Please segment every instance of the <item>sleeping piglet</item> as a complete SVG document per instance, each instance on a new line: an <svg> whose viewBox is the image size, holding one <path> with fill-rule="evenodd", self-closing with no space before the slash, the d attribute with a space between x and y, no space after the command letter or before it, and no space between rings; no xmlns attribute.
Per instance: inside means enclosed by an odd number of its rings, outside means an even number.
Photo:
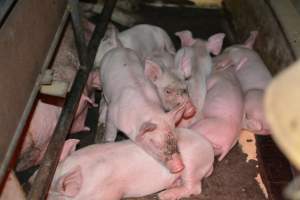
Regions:
<svg viewBox="0 0 300 200"><path fill-rule="evenodd" d="M124 197L140 197L166 189L158 194L161 200L175 200L193 195L197 195L201 193L201 180L211 174L213 170L214 154L211 144L202 136L188 129L176 129L176 134L180 151L186 168L180 173L176 174L172 174L163 166L130 140L112 143L92 145L79 150L72 153L59 163L52 182L48 196L49 200L71 199L74 200L91 199L118 200Z"/></svg>
<svg viewBox="0 0 300 200"><path fill-rule="evenodd" d="M195 117L186 122L181 122L181 126L187 126L196 120L200 118L203 107L206 94L207 88L206 82L211 73L212 69L212 61L210 53L217 55L221 50L225 33L218 33L213 35L206 41L199 39L194 39L190 31L187 30L175 33L180 39L182 47L177 53L175 57L175 64L176 68L180 70L184 78L187 82L188 86L188 92L191 98L193 105L195 105L197 112Z"/></svg>
<svg viewBox="0 0 300 200"><path fill-rule="evenodd" d="M42 159L44 155L51 138L54 132L55 127L58 121L62 108L58 106L49 104L39 100L31 118L28 129L25 133L25 139L21 146L21 150L16 169L17 171L21 171L27 169L32 166L39 164ZM80 99L80 101L74 117L70 131L72 133L83 131L90 131L89 127L85 127L85 121L89 105L91 104L94 105L93 101L89 98L83 94Z"/></svg>
<svg viewBox="0 0 300 200"><path fill-rule="evenodd" d="M204 136L213 144L214 150L216 155L220 155L218 160L221 161L236 143L239 137L241 127L243 110L243 96L240 84L235 74L233 69L229 68L222 71L213 72L212 76L208 80L208 89L203 109L203 118L199 120L195 123L190 126L191 129Z"/></svg>
<svg viewBox="0 0 300 200"><path fill-rule="evenodd" d="M216 57L215 62L214 60L217 69L223 69L229 67L233 67L238 78L241 84L245 97L243 128L247 129L257 134L270 134L270 128L266 121L264 114L263 105L263 98L265 89L269 83L271 81L272 77L266 66L260 57L253 49L253 45L257 36L258 32L256 31L252 31L249 38L245 42L244 44L234 45L229 47L224 50L222 54Z"/></svg>

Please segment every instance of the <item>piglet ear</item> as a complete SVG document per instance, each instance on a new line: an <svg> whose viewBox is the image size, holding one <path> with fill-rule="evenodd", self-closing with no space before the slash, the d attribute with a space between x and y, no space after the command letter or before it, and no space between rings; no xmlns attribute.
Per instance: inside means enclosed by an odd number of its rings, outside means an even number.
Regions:
<svg viewBox="0 0 300 200"><path fill-rule="evenodd" d="M61 162L65 160L67 156L68 156L73 152L75 151L76 147L76 146L79 142L81 140L75 139L68 139L64 144L62 152L60 156L59 162Z"/></svg>
<svg viewBox="0 0 300 200"><path fill-rule="evenodd" d="M157 125L151 122L144 122L141 126L139 130L139 135L141 135L141 136L148 132L154 131L157 127Z"/></svg>
<svg viewBox="0 0 300 200"><path fill-rule="evenodd" d="M118 36L118 32L119 32L117 28L112 24L110 24L111 28L111 32L112 36L111 36L114 43L116 47L123 47L123 45L120 40Z"/></svg>
<svg viewBox="0 0 300 200"><path fill-rule="evenodd" d="M250 49L252 49L258 34L258 31L251 31L250 34L249 38L245 41L244 46Z"/></svg>
<svg viewBox="0 0 300 200"><path fill-rule="evenodd" d="M216 34L215 34L210 37L209 38L206 44L207 48L212 54L217 55L220 53L222 48L223 42L225 35L224 33L218 33Z"/></svg>
<svg viewBox="0 0 300 200"><path fill-rule="evenodd" d="M90 40L92 36L92 34L95 28L95 25L85 18L81 18L83 19L83 23L84 33L86 42L87 44Z"/></svg>
<svg viewBox="0 0 300 200"><path fill-rule="evenodd" d="M58 181L58 185L56 186L58 190L58 192L65 196L70 197L75 197L80 191L82 184L83 180L82 176L81 167L79 166L77 166L74 168L69 172L61 177Z"/></svg>
<svg viewBox="0 0 300 200"><path fill-rule="evenodd" d="M173 122L175 123L173 124L177 124L182 118L185 110L186 104L185 102L184 104L180 105L174 109L167 113L169 118L170 118L170 121Z"/></svg>
<svg viewBox="0 0 300 200"><path fill-rule="evenodd" d="M144 73L145 77L146 77L153 82L155 82L162 74L162 70L159 64L156 63L152 61L147 58L145 60L145 66Z"/></svg>
<svg viewBox="0 0 300 200"><path fill-rule="evenodd" d="M94 69L90 72L87 84L88 84L89 87L94 88L100 90L101 90L100 72L101 71L97 68L95 69Z"/></svg>
<svg viewBox="0 0 300 200"><path fill-rule="evenodd" d="M194 44L195 40L193 37L192 33L188 30L186 30L184 31L176 32L175 35L179 37L181 41L181 46L183 47L192 46Z"/></svg>
<svg viewBox="0 0 300 200"><path fill-rule="evenodd" d="M191 77L191 72L192 68L191 61L191 55L189 56L187 51L184 47L183 49L179 50L177 54L176 55L175 60L175 64L181 74L183 74L184 78L187 79Z"/></svg>
<svg viewBox="0 0 300 200"><path fill-rule="evenodd" d="M118 37L118 32L119 32L117 28L111 23L109 23L107 27L107 31L106 31L104 36L102 40L103 42L107 42L109 43L111 47L110 49L118 47L123 47L123 46L121 42Z"/></svg>

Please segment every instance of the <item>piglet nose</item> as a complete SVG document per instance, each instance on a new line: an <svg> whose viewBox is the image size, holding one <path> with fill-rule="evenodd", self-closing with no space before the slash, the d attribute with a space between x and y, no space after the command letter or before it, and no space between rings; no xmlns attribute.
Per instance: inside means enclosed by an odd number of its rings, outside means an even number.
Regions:
<svg viewBox="0 0 300 200"><path fill-rule="evenodd" d="M184 165L179 154L180 153L175 153L171 155L171 159L167 161L166 166L167 164L167 167L171 173L177 173L183 170L184 169Z"/></svg>
<svg viewBox="0 0 300 200"><path fill-rule="evenodd" d="M185 110L183 115L183 119L184 117L185 119L193 117L196 113L196 107L191 103L193 102L189 101L186 103Z"/></svg>

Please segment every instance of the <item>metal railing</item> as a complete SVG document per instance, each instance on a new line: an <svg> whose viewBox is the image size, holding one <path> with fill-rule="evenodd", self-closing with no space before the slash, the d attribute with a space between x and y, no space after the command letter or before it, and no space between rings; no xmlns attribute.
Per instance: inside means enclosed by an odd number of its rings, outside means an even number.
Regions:
<svg viewBox="0 0 300 200"><path fill-rule="evenodd" d="M55 172L63 146L69 130L83 90L94 61L99 44L104 35L113 10L117 0L105 0L104 8L101 14L99 22L96 26L90 42L87 47L85 44L83 30L80 19L79 4L78 0L69 0L69 8L71 15L75 40L80 62L80 68L77 73L73 84L70 93L67 95L66 100L53 135L47 149L36 177L32 185L32 187L28 195L27 199L34 200L38 200L45 199Z"/></svg>

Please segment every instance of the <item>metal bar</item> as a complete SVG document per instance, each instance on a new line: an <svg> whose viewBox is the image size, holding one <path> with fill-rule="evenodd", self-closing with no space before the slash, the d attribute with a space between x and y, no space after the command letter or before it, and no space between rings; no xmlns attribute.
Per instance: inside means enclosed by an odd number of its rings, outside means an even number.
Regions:
<svg viewBox="0 0 300 200"><path fill-rule="evenodd" d="M105 32L107 28L108 23L110 19L114 8L116 4L117 0L106 0L104 6L104 7L99 20L100 22L95 28L94 33L92 36L92 37L88 46L88 49L89 55L92 61L94 61L97 51L99 44L101 40L104 36Z"/></svg>
<svg viewBox="0 0 300 200"><path fill-rule="evenodd" d="M45 70L49 65L52 57L53 57L55 50L57 46L63 30L66 24L69 14L69 13L66 9L61 22L55 34L54 38L48 51L45 59L42 66L41 73L37 78L37 79L34 86L27 103L23 113L16 129L14 136L10 145L7 151L7 153L4 159L0 168L0 183L1 183L6 173L9 164L13 154L14 154L15 150L24 127L31 110L32 110L32 106L34 102L39 90L40 82L42 75Z"/></svg>
<svg viewBox="0 0 300 200"><path fill-rule="evenodd" d="M88 51L93 53L89 55L85 43L80 20L78 4L78 0L69 0L69 5L70 7L76 43L81 66L75 78L74 83L69 94L67 96L66 101L57 124L53 135L47 149L36 178L27 199L36 200L45 199L56 169L61 151L69 129L71 125L78 103L89 73L92 68L92 63L97 53L90 50ZM100 23L96 27L89 46L97 47L106 30L108 22L111 16L116 0L106 0ZM99 33L99 37L95 35Z"/></svg>
<svg viewBox="0 0 300 200"><path fill-rule="evenodd" d="M17 0L3 0L5 1L0 1L0 27L1 27L3 23L6 16L7 16L10 9L15 2Z"/></svg>

